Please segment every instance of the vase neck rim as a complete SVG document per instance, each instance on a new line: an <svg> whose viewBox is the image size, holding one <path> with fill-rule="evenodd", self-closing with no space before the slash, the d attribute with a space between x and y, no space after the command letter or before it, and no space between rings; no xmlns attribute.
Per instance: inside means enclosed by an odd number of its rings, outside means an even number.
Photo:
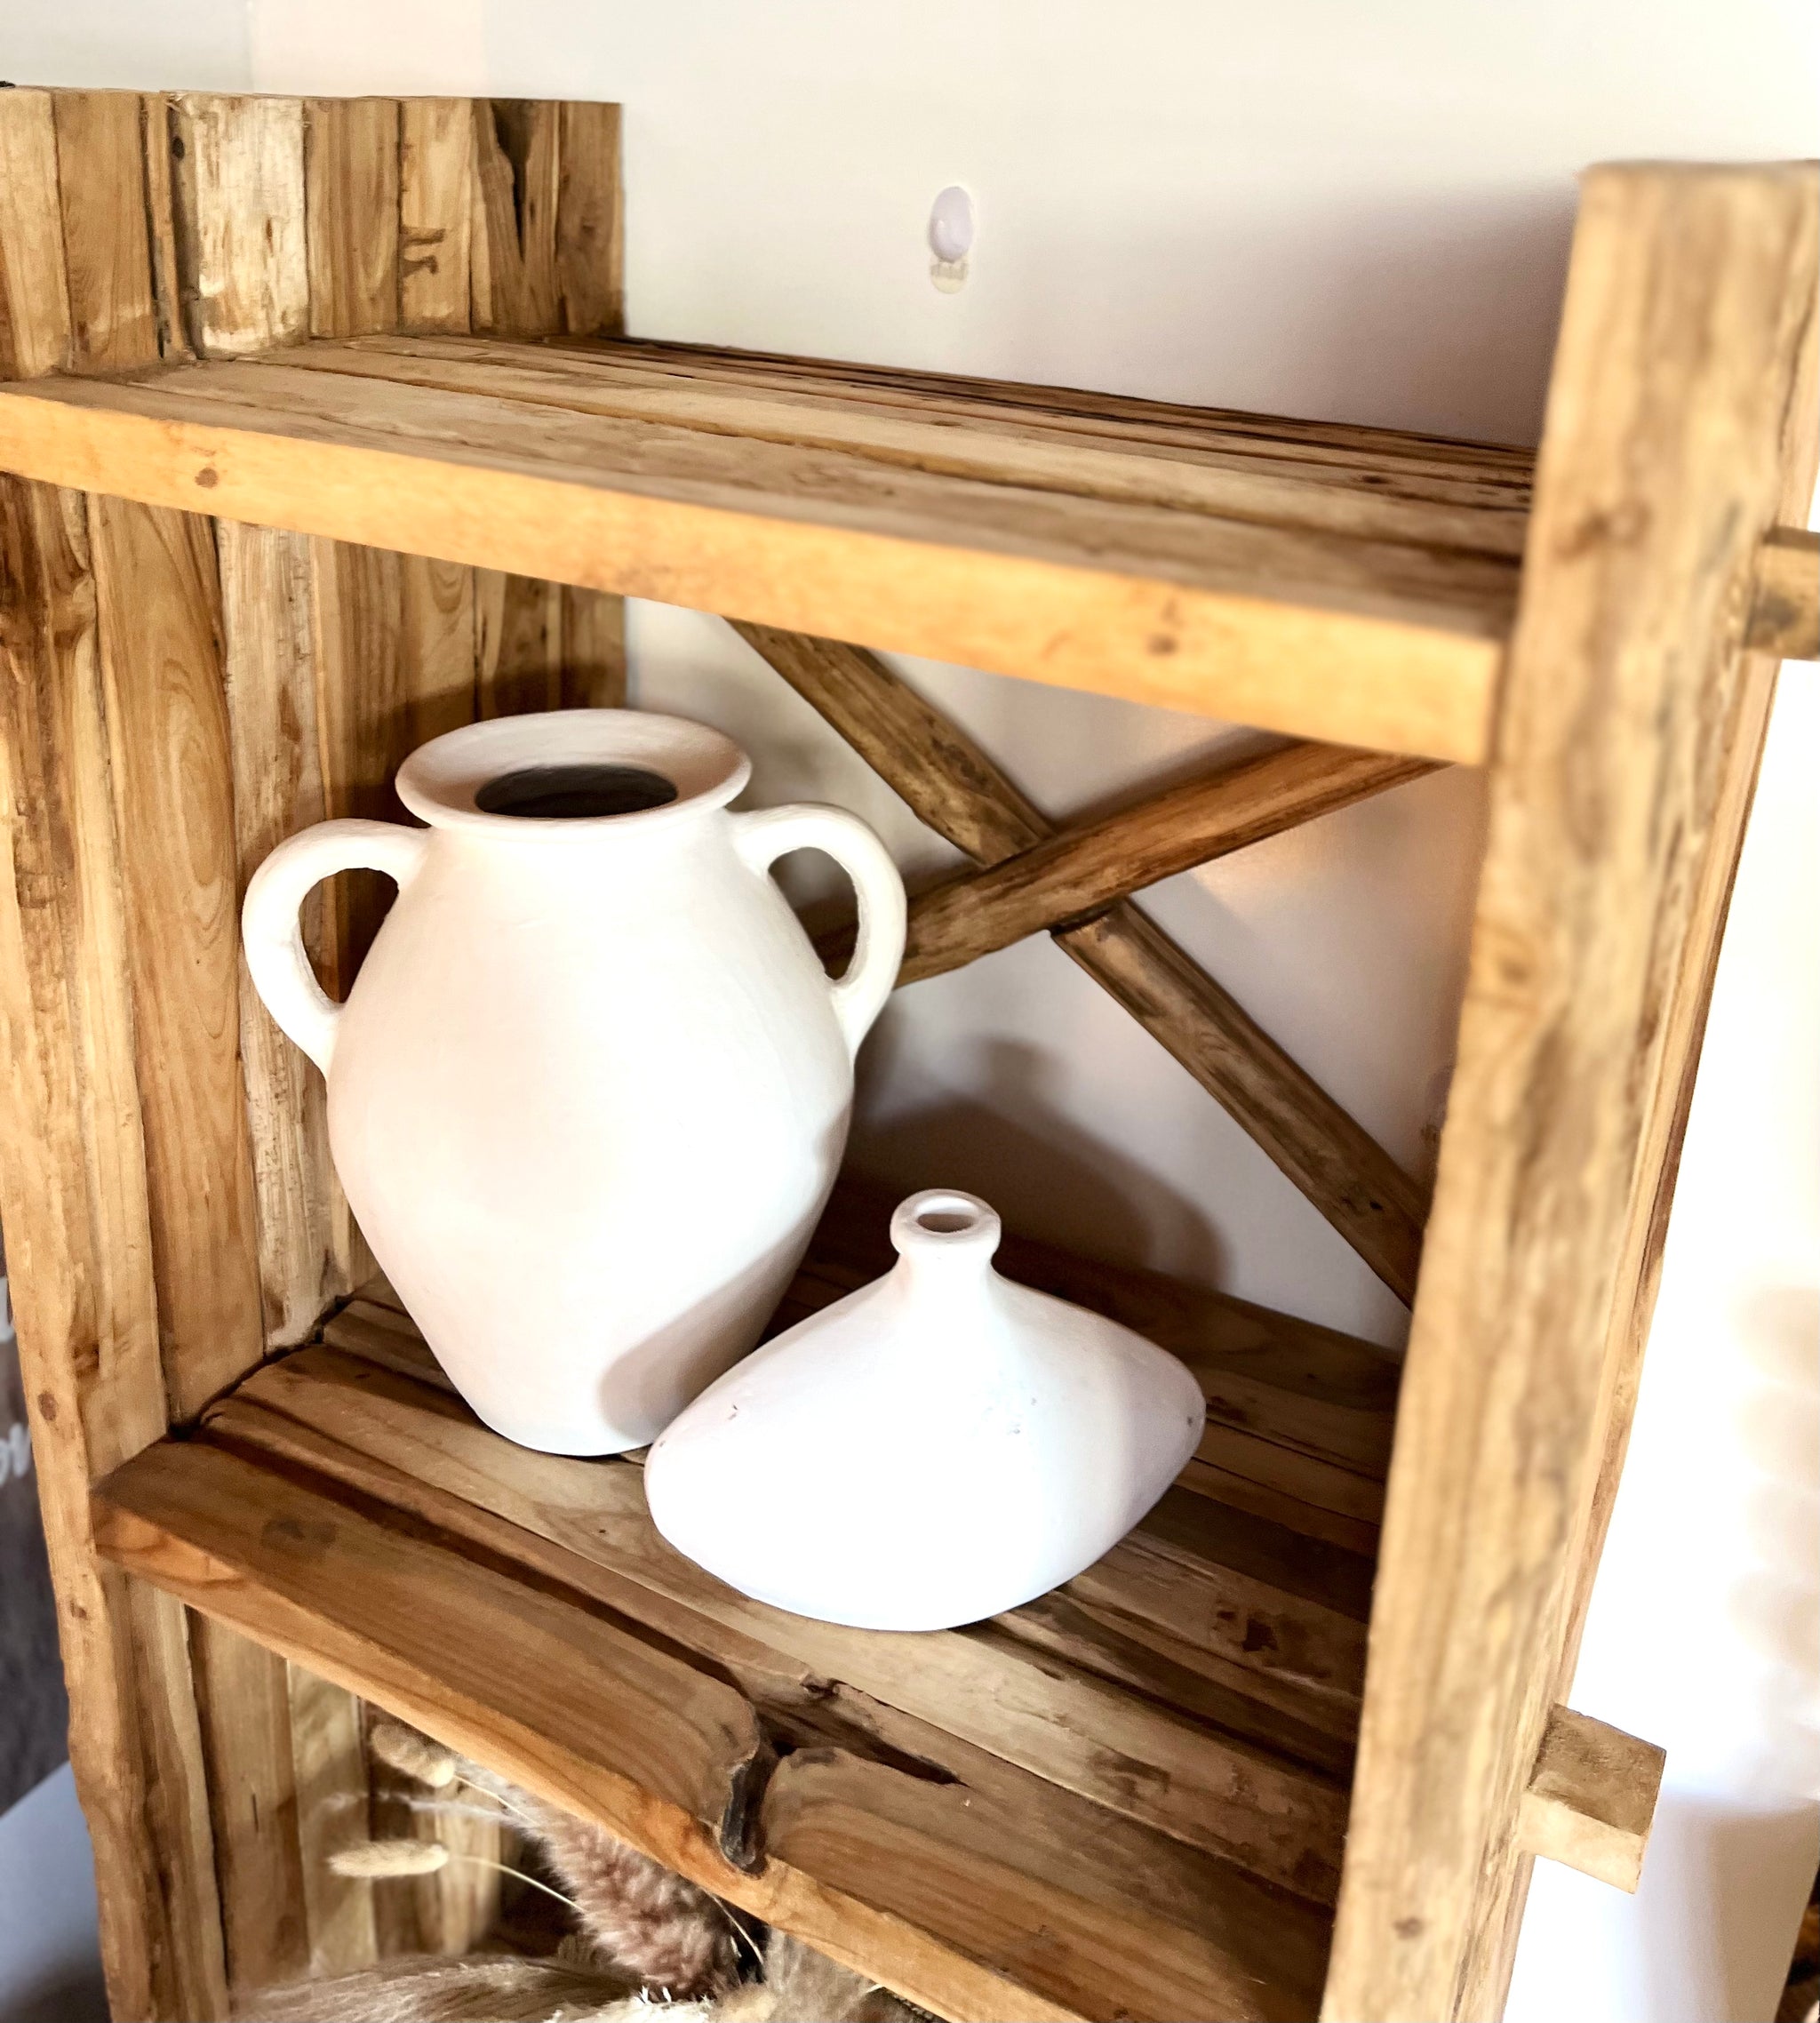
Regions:
<svg viewBox="0 0 1820 2023"><path fill-rule="evenodd" d="M623 708L562 710L485 720L445 733L413 751L398 771L397 792L406 809L433 828L475 832L502 840L559 843L649 836L725 805L746 785L752 766L745 752L722 732L688 719Z"/></svg>
<svg viewBox="0 0 1820 2023"><path fill-rule="evenodd" d="M973 1276L988 1268L1002 1238L1002 1223L995 1211L981 1198L955 1189L927 1189L907 1198L895 1210L890 1225L890 1240L904 1263L919 1277Z"/></svg>

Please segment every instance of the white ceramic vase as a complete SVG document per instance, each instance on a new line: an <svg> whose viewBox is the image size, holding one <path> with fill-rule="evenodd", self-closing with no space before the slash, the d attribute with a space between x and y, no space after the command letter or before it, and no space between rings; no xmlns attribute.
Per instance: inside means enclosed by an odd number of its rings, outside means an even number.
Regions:
<svg viewBox="0 0 1820 2023"><path fill-rule="evenodd" d="M890 1234L900 1259L891 1272L768 1343L702 1394L653 1445L643 1473L652 1519L671 1545L743 1593L802 1616L871 1629L916 1631L954 1627L1011 1609L1082 1572L1130 1530L1166 1490L1200 1443L1205 1406L1199 1385L1180 1361L1113 1321L1000 1277L991 1264L1002 1228L994 1210L970 1195L938 1190L914 1195L895 1211Z"/></svg>
<svg viewBox="0 0 1820 2023"><path fill-rule="evenodd" d="M412 755L398 772L399 797L427 829L349 820L322 824L282 844L251 881L243 919L250 972L277 1022L327 1075L331 1149L355 1215L392 1283L458 1388L484 1420L516 1443L554 1452L601 1455L647 1443L699 1390L751 1347L797 1264L835 1175L848 1128L854 1053L895 981L905 934L902 881L874 833L844 812L806 805L730 814L750 763L724 735L676 717L603 709L493 719L441 736ZM400 893L341 1008L318 989L299 932L299 907L315 883L349 867L374 867L397 880ZM833 983L768 872L774 859L799 848L821 849L844 866L859 892L859 935L848 972Z"/></svg>

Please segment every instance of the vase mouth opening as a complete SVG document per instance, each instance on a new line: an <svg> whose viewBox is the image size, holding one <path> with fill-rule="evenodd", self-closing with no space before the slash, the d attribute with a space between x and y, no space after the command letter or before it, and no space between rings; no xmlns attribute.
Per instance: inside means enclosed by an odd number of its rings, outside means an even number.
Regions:
<svg viewBox="0 0 1820 2023"><path fill-rule="evenodd" d="M751 761L722 733L688 719L626 709L578 709L493 719L460 727L432 740L411 755L398 772L396 790L406 809L433 827L483 830L536 839L643 833L725 804L747 784Z"/></svg>
<svg viewBox="0 0 1820 2023"><path fill-rule="evenodd" d="M891 1242L900 1255L924 1258L962 1253L991 1255L998 1247L1002 1233L1001 1219L989 1204L976 1195L952 1189L928 1189L908 1197L895 1210L890 1227Z"/></svg>

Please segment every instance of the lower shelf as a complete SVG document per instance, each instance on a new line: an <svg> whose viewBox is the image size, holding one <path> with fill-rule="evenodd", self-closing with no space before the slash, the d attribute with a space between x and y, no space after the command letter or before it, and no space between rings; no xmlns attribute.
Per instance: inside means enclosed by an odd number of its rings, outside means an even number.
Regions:
<svg viewBox="0 0 1820 2023"><path fill-rule="evenodd" d="M1346 1812L1378 1507L1394 1402L1394 1360L1361 1342L1141 1272L1116 1270L1011 1239L1000 1256L1006 1273L1110 1313L1174 1349L1201 1376L1210 1411L1203 1449L1145 1523L1078 1579L1018 1611L962 1630L916 1636L835 1629L749 1602L673 1553L649 1523L636 1457L588 1461L531 1453L479 1426L380 1283L329 1319L315 1343L263 1366L207 1412L201 1428L140 1454L96 1491L96 1537L106 1557L625 1837L719 1893L948 2018L1305 2019L1317 2011ZM773 1325L830 1301L883 1268L884 1202L845 1192L830 1212Z"/></svg>

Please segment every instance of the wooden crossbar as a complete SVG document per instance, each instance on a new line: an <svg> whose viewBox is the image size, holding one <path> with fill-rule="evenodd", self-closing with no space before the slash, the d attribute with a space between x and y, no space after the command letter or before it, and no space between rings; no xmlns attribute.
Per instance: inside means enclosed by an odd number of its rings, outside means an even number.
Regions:
<svg viewBox="0 0 1820 2023"><path fill-rule="evenodd" d="M1153 884L1436 769L1434 761L1299 741L1174 786L1097 821L1064 829L1010 858L945 880L912 898L901 984L946 972L1033 934L1076 926Z"/></svg>
<svg viewBox="0 0 1820 2023"><path fill-rule="evenodd" d="M1426 1207L1425 1191L1169 936L1122 897L1084 923L1055 931L1056 942L1145 1027L1233 1116L1401 1299L1413 1300ZM863 648L732 620L735 630L859 752L929 826L985 867L1004 866L1066 839L970 738ZM1232 791L1229 829L1243 842L1291 825L1283 803L1297 800L1305 818L1394 782L1366 764L1374 755L1340 754L1321 788L1316 764L1273 754L1273 772L1257 761L1249 781ZM1214 820L1201 831L1218 855L1227 831ZM1406 767L1401 778L1423 769L1418 762L1377 757L1376 767ZM1104 838L1085 846L1089 863L1104 861ZM1289 787L1300 765L1303 794ZM1249 815L1240 809L1256 793Z"/></svg>

